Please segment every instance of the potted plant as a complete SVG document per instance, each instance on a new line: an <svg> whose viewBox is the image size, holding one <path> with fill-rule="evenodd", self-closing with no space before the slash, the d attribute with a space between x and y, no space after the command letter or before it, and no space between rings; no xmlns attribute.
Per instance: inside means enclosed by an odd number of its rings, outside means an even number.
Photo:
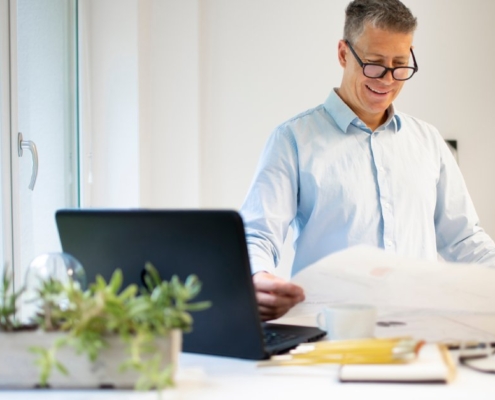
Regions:
<svg viewBox="0 0 495 400"><path fill-rule="evenodd" d="M169 281L163 281L152 264L146 263L145 286L140 291L135 284L121 290L123 277L121 270L116 270L108 283L100 275L87 291L71 280L64 285L60 280L51 278L43 281L36 293L39 304L39 308L32 325L20 325L15 318L16 304L24 289L14 292L8 274L4 273L3 284L0 290L0 386L11 387L97 388L104 387L147 389L162 389L173 384L174 373L181 344L182 333L192 329L193 320L189 312L202 310L210 306L209 302L189 302L200 293L201 283L193 274L182 283L176 275Z"/></svg>

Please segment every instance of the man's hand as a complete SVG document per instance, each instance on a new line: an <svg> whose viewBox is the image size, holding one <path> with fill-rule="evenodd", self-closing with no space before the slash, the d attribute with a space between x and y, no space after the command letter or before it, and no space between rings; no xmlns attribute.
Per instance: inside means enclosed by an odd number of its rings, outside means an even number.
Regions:
<svg viewBox="0 0 495 400"><path fill-rule="evenodd" d="M273 275L265 272L260 272L253 275L253 283L254 283L260 316L263 321L279 318L289 311L295 305L305 299L304 293L302 288Z"/></svg>

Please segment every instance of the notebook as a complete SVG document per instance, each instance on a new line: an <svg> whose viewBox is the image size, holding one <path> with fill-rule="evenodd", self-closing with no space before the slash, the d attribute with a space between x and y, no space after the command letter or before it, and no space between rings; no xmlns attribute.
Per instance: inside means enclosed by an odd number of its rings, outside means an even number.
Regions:
<svg viewBox="0 0 495 400"><path fill-rule="evenodd" d="M343 382L396 382L419 383L449 383L455 378L456 372L456 367L449 352L444 345L432 343L427 343L420 350L417 359L409 363L401 364L350 364L341 366L339 373L339 379Z"/></svg>
<svg viewBox="0 0 495 400"><path fill-rule="evenodd" d="M313 327L262 323L259 317L251 274L242 218L235 210L117 210L67 209L56 211L56 222L63 251L70 254L80 261L85 269L88 283L93 282L98 273L108 281L116 268L121 268L124 277L123 288L132 283L142 285L142 274L145 263L149 261L155 266L163 279L168 280L175 274L183 281L189 274L196 274L204 286L196 301L209 300L213 304L209 309L193 313L193 331L183 335L183 351L188 352L258 360L282 353L304 342L315 341L324 336L325 332Z"/></svg>

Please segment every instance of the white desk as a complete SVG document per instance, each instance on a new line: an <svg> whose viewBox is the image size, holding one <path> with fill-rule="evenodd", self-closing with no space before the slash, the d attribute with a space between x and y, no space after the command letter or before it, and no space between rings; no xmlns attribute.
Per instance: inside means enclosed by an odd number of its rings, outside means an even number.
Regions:
<svg viewBox="0 0 495 400"><path fill-rule="evenodd" d="M495 400L495 374L486 374L473 371L465 367L459 367L455 381L449 384L429 384L339 383L337 376L338 366L334 365L293 367L257 367L258 362L222 357L209 356L187 353L182 353L176 379L176 388L164 390L162 399L169 400L234 400L243 399L264 400L289 400L293 399L304 400L320 399L343 400L361 399L370 400L378 399L383 400L424 400L428 399L443 400L459 399L480 400ZM157 392L116 391L110 390L80 391L39 390L23 391L0 391L1 400L120 400L159 400ZM299 318L282 318L278 322L310 325L314 320L314 315L311 319Z"/></svg>
<svg viewBox="0 0 495 400"><path fill-rule="evenodd" d="M163 394L162 398L176 400L203 399L210 400L265 399L276 400L299 399L303 400L316 399L328 399L337 400L360 399L400 400L407 399L423 400L427 399L446 400L454 399L489 400L495 399L495 375L478 373L465 368L459 368L456 380L450 384L372 384L338 383L337 378L337 366L289 367L271 367L257 368L257 362L182 353L176 388L167 390ZM35 390L31 391L0 391L0 399L27 400L37 399L50 400L125 400L150 400L159 398L156 392L108 391L70 391Z"/></svg>
<svg viewBox="0 0 495 400"><path fill-rule="evenodd" d="M459 368L457 379L452 384L382 384L378 383L368 384L344 383L337 382L337 366L289 367L269 367L257 368L255 362L235 360L187 354L183 354L181 362L182 369L178 377L178 386L175 392L185 396L176 398L233 399L311 399L327 398L344 400L365 397L369 399L424 399L428 398L443 399L495 399L495 375L478 373L465 368Z"/></svg>

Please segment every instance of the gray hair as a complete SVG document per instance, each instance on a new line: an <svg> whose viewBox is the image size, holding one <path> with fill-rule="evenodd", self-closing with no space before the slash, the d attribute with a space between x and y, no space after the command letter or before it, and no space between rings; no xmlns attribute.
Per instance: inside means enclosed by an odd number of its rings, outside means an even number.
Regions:
<svg viewBox="0 0 495 400"><path fill-rule="evenodd" d="M417 26L417 19L412 14L410 10L399 0L353 0L346 8L346 16L344 30L344 39L352 43L356 41L362 33L367 23L369 23L374 27L395 32L406 33L413 33Z"/></svg>

